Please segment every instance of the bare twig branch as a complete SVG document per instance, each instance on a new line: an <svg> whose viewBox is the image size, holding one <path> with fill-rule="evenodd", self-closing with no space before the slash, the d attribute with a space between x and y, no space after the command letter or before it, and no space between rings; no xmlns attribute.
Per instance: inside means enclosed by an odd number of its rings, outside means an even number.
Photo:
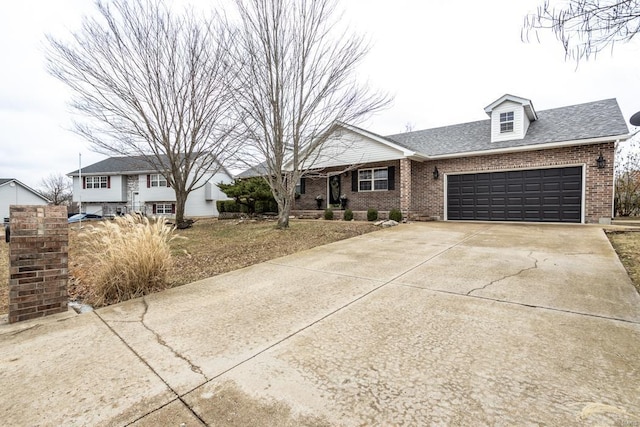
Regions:
<svg viewBox="0 0 640 427"><path fill-rule="evenodd" d="M387 96L370 90L356 81L355 69L369 50L363 38L338 31L335 0L236 0L240 21L230 52L230 59L233 66L233 104L237 111L240 122L239 133L247 146L248 153L264 162L267 172L266 177L279 207L279 227L286 227L296 184L308 169L313 169L325 146L337 143L331 136L338 122L355 122L388 105L390 100Z"/></svg>
<svg viewBox="0 0 640 427"><path fill-rule="evenodd" d="M95 151L111 155L143 155L150 165L164 175L176 193L176 221L182 221L187 194L205 184L204 177L215 173L236 150L230 136L233 129L229 106L230 96L224 83L228 73L224 47L226 36L218 16L201 17L188 10L178 13L161 0L114 0L107 2L96 0L98 18L85 18L81 28L68 43L49 36L48 67L50 73L71 88L74 94L71 106L83 119L75 123L75 131L89 141Z"/></svg>
<svg viewBox="0 0 640 427"><path fill-rule="evenodd" d="M561 7L555 7L552 0L545 0L543 4L537 8L537 13L526 15L523 30L523 40L529 40L530 33L534 33L538 37L538 29L551 29L562 44L567 58L572 58L578 62L582 59L589 59L608 47L612 49L616 43L631 41L640 31L640 0L571 0L563 3Z"/></svg>

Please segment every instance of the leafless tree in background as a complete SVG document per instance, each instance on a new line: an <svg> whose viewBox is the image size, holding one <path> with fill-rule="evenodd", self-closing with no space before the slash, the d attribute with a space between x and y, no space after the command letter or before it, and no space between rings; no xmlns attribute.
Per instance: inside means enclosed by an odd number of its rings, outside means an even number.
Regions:
<svg viewBox="0 0 640 427"><path fill-rule="evenodd" d="M558 1L546 0L539 6L536 13L528 15L525 19L524 34L527 39L530 33L539 29L551 29L563 45L567 57L571 57L577 61L594 56L607 47L613 48L615 43L631 41L640 31L640 0L571 0L561 3L559 7L553 6Z"/></svg>
<svg viewBox="0 0 640 427"><path fill-rule="evenodd" d="M616 150L615 189L614 205L615 214L621 216L634 216L640 214L640 133L636 133L636 135L623 144L619 144Z"/></svg>
<svg viewBox="0 0 640 427"><path fill-rule="evenodd" d="M41 180L40 185L38 189L42 195L43 195L55 205L69 205L72 200L72 183L71 179L61 174L55 174L53 173Z"/></svg>
<svg viewBox="0 0 640 427"><path fill-rule="evenodd" d="M73 90L72 109L86 120L74 122L74 131L89 140L94 151L112 155L142 155L155 170L161 171L176 194L176 223L183 222L185 204L189 193L205 184L204 175L215 173L235 151L230 138L229 93L224 83L227 74L224 44L224 34L219 17L213 13L209 18L187 9L181 12L172 9L162 0L96 0L97 16L85 17L82 28L67 41L48 36L49 46L47 58L49 72Z"/></svg>
<svg viewBox="0 0 640 427"><path fill-rule="evenodd" d="M388 97L370 90L356 81L355 69L368 51L368 47L362 38L337 29L338 19L335 0L236 0L239 18L232 47L230 60L234 67L233 78L233 104L238 113L240 135L250 154L264 162L267 180L278 205L278 228L286 228L289 224L289 217L297 182L313 164L338 122L353 123L386 106L389 102Z"/></svg>

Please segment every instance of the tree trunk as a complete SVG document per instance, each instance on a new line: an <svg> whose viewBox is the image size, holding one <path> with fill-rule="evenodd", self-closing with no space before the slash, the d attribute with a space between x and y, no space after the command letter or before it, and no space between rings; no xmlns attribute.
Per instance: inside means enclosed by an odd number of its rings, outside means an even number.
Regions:
<svg viewBox="0 0 640 427"><path fill-rule="evenodd" d="M187 198L188 195L183 192L176 190L176 199L175 222L176 225L181 224L184 220L185 207Z"/></svg>
<svg viewBox="0 0 640 427"><path fill-rule="evenodd" d="M289 218L291 210L291 197L286 197L281 200L277 200L278 206L278 216L277 229L285 229L289 228Z"/></svg>

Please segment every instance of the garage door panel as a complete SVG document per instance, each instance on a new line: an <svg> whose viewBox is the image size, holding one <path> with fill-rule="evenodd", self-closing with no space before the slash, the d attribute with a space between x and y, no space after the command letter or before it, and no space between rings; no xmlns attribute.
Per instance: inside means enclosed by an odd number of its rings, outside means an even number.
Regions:
<svg viewBox="0 0 640 427"><path fill-rule="evenodd" d="M447 207L448 219L562 222L580 222L582 209L582 166L561 168L499 172L485 172L477 174L454 175L448 176L447 193Z"/></svg>

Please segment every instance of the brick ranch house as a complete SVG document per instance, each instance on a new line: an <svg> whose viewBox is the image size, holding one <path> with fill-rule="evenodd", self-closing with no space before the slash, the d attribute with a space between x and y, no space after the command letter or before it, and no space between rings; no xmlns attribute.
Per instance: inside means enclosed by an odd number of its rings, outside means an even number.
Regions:
<svg viewBox="0 0 640 427"><path fill-rule="evenodd" d="M531 100L506 94L484 108L490 119L398 134L383 136L346 124L336 125L332 140L299 184L299 197L295 200L294 214L318 209L317 199L322 199L320 208L333 207L340 217L340 196L346 196L346 207L352 209L359 219L368 208L377 208L383 219L393 207L400 209L406 218L415 219L595 223L609 223L613 215L614 157L616 145L628 138L628 128L616 100L609 99L541 111L535 111Z"/></svg>

